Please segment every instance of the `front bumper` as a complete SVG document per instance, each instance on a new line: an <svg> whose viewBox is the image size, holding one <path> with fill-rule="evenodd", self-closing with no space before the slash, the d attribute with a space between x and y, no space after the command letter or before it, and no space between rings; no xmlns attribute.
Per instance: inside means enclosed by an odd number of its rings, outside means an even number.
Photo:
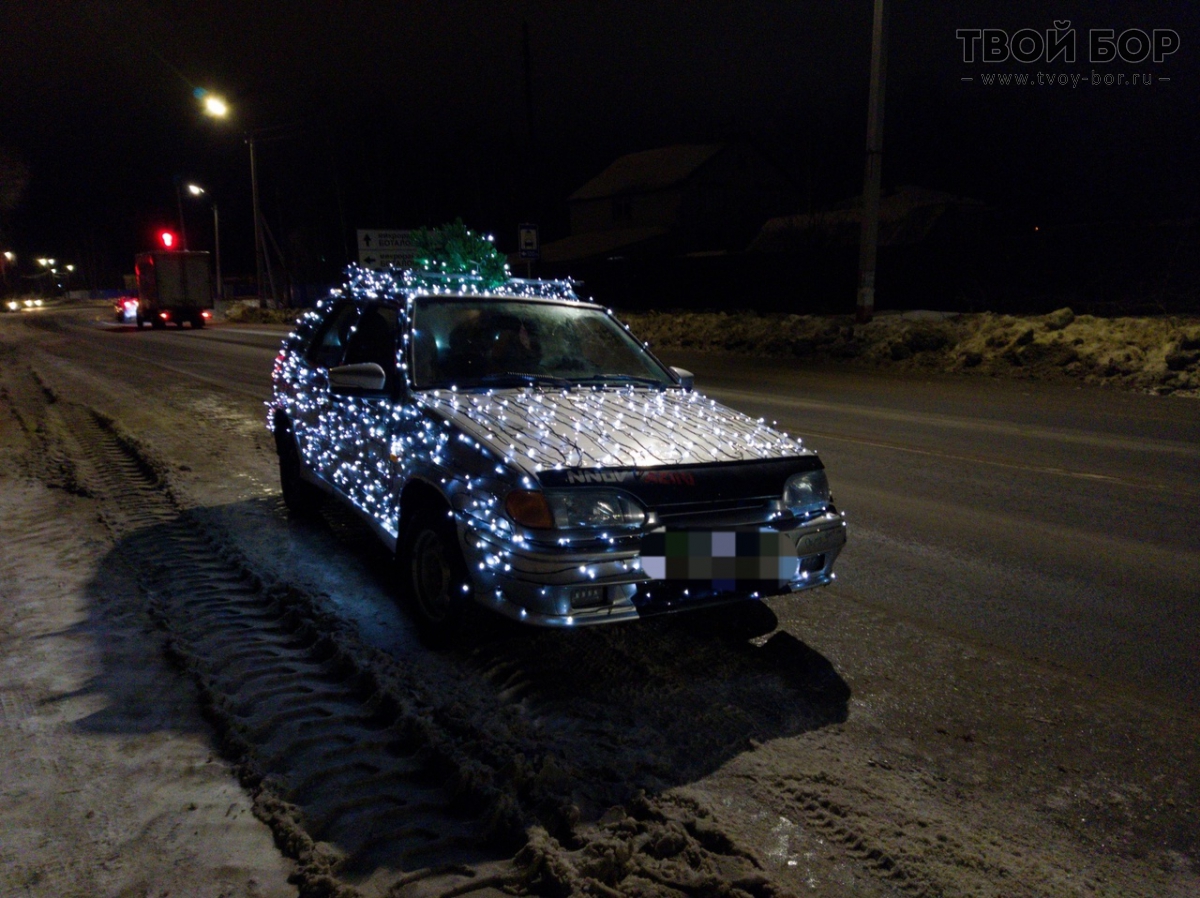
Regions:
<svg viewBox="0 0 1200 898"><path fill-rule="evenodd" d="M619 622L652 614L800 591L829 583L834 578L833 565L847 539L844 517L833 508L800 524L736 528L741 531L767 531L784 535L795 544L796 566L788 579L731 585L714 579L670 579L649 574L642 562L643 535L591 541L586 546L545 544L499 536L492 528L476 526L471 519L459 520L464 552L474 583L476 599L485 606L523 623L552 627L567 627Z"/></svg>

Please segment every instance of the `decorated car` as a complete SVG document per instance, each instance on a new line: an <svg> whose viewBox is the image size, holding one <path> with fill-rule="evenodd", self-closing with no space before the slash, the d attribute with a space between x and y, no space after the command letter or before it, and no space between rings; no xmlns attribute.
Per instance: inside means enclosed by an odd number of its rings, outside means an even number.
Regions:
<svg viewBox="0 0 1200 898"><path fill-rule="evenodd" d="M352 269L346 286L303 317L276 357L268 424L276 439L284 501L293 512L307 513L329 496L356 512L396 557L400 589L429 637L452 637L474 603L529 624L560 627L616 622L662 612L751 600L827 584L847 536L819 457L798 440L696 392L689 372L663 365L608 309L577 296L570 282L487 277L476 274Z"/></svg>

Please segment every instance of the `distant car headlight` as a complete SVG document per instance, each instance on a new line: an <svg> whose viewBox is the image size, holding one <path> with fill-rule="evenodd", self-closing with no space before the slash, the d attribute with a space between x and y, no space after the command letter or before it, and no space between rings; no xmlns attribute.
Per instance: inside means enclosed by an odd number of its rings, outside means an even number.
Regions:
<svg viewBox="0 0 1200 898"><path fill-rule="evenodd" d="M19 302L15 300L9 300L6 305L9 311L19 311L21 306Z"/></svg>
<svg viewBox="0 0 1200 898"><path fill-rule="evenodd" d="M624 493L600 490L570 490L546 493L526 490L512 490L506 499L505 506L510 517L518 524L537 529L629 529L641 526L646 520L645 510L634 500Z"/></svg>
<svg viewBox="0 0 1200 898"><path fill-rule="evenodd" d="M830 491L826 472L822 469L793 475L786 483L783 495L783 502L790 512L799 517L822 511L830 502Z"/></svg>

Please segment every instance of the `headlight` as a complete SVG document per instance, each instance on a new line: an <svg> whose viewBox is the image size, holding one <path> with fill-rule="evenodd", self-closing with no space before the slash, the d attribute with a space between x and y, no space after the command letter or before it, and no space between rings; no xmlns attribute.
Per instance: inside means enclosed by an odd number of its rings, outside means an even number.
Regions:
<svg viewBox="0 0 1200 898"><path fill-rule="evenodd" d="M573 490L547 494L547 499L553 514L556 527L560 529L587 528L631 528L641 526L645 520L645 511L631 498L624 493L608 491Z"/></svg>
<svg viewBox="0 0 1200 898"><path fill-rule="evenodd" d="M620 492L596 490L573 490L547 493L523 490L512 490L506 498L505 507L509 515L517 524L538 529L626 529L640 527L645 521L645 510L630 497Z"/></svg>
<svg viewBox="0 0 1200 898"><path fill-rule="evenodd" d="M830 493L828 481L825 471L821 469L793 475L786 483L783 495L783 501L788 510L798 517L821 511L830 503Z"/></svg>

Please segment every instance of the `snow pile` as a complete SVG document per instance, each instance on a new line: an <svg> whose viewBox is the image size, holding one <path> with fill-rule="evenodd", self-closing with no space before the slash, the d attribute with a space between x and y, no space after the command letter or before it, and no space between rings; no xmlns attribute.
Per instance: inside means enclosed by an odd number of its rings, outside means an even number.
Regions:
<svg viewBox="0 0 1200 898"><path fill-rule="evenodd" d="M653 312L620 314L637 336L657 349L688 349L847 362L859 366L975 373L1032 378L1070 378L1150 392L1200 397L1200 318L1175 316L1108 318L1074 314L1068 307L1042 316L924 312L882 313L867 325L856 324L851 316L828 316L710 312Z"/></svg>
<svg viewBox="0 0 1200 898"><path fill-rule="evenodd" d="M880 313L870 324L858 325L851 316L669 311L617 313L639 339L647 341L657 350L687 349L833 361L859 366L974 373L1041 379L1074 379L1135 390L1200 398L1200 316L1179 316L1100 318L1063 308L1042 316L1001 315L989 312L964 314L922 311ZM230 310L229 322L291 323L303 310L269 310L240 306Z"/></svg>

